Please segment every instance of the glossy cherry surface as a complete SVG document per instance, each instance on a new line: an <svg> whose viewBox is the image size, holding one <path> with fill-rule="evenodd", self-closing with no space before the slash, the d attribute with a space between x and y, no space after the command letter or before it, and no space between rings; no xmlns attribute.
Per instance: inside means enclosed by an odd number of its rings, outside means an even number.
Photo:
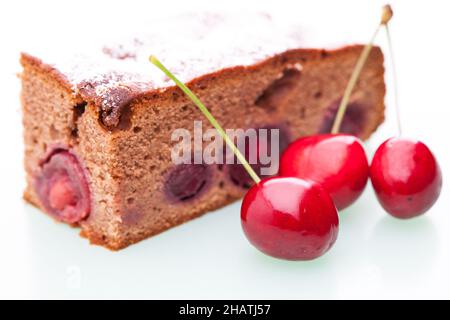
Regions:
<svg viewBox="0 0 450 320"><path fill-rule="evenodd" d="M330 196L323 187L312 181L307 181L293 177L274 177L263 180L256 185L252 186L244 197L241 209L241 223L245 234L250 242L261 251L273 257L290 260L309 260L317 258L327 252L334 243L338 234L338 218L337 211Z"/></svg>
<svg viewBox="0 0 450 320"><path fill-rule="evenodd" d="M442 182L442 177L440 168L434 156L428 147L423 142L405 138L391 138L384 142L377 150L373 158L370 169L370 173L371 181L376 193L378 200L386 211L395 217L404 219L414 217L424 213L433 205L438 198L441 190Z"/></svg>
<svg viewBox="0 0 450 320"><path fill-rule="evenodd" d="M293 176L304 179L309 179L318 182L328 191L334 202L338 210L344 209L355 201L361 194L366 186L369 174L369 164L361 140L352 135L342 134L324 134L313 136L303 137L291 143L282 155L280 163L280 175L285 176Z"/></svg>

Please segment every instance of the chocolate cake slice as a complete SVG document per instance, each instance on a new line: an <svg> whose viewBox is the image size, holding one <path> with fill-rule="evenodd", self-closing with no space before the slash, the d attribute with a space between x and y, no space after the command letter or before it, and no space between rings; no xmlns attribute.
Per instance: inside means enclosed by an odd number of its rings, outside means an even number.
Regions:
<svg viewBox="0 0 450 320"><path fill-rule="evenodd" d="M211 14L190 16L160 23L150 28L151 32L122 43L91 50L87 53L51 57L49 53L22 53L21 60L23 70L21 78L27 185L24 198L57 220L81 227L81 234L94 243L113 249L120 249L212 210L219 208L243 196L251 181L239 165L174 164L171 160L172 132L179 127L193 130L195 120L204 120L202 115L188 98L155 67L148 62L148 55L155 54L200 97L224 128L280 128L280 147L301 136L329 131L342 94L363 46L359 45L342 46L329 49L309 47L299 28L280 27L266 15L240 17ZM354 90L341 130L367 139L383 120L385 90L382 50L375 46ZM203 121L204 130L210 127L207 121Z"/></svg>

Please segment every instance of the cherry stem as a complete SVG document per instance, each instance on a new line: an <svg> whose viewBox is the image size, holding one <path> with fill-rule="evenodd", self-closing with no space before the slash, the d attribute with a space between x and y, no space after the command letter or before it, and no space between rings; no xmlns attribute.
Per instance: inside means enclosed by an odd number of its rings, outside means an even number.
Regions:
<svg viewBox="0 0 450 320"><path fill-rule="evenodd" d="M253 179L257 185L261 180L245 158L243 154L242 154L217 121L202 102L200 100L189 88L174 75L152 54L149 58L150 62L160 69L163 72L172 80L176 83L176 84L192 101L200 110L218 132L222 138L235 154L237 158L244 167L252 179Z"/></svg>
<svg viewBox="0 0 450 320"><path fill-rule="evenodd" d="M389 51L390 58L392 69L393 84L394 92L394 100L396 112L397 125L399 133L399 136L403 135L402 134L402 130L400 112L399 102L398 95L398 87L397 82L398 84L396 69L394 54L391 37L390 34L388 25L386 22L385 27L386 33Z"/></svg>
<svg viewBox="0 0 450 320"><path fill-rule="evenodd" d="M352 91L357 82L361 72L369 56L371 50L373 46L374 41L380 29L383 25L387 26L388 21L392 18L392 11L391 6L387 5L383 7L381 20L369 42L363 49L360 55L346 87L337 112L332 128L331 133L336 135L340 130L340 129L347 107Z"/></svg>

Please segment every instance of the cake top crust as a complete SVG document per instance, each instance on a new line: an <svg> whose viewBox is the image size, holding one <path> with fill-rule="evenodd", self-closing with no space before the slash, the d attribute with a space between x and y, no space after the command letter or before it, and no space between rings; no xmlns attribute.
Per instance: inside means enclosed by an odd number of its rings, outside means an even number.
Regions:
<svg viewBox="0 0 450 320"><path fill-rule="evenodd" d="M154 54L183 81L188 82L196 77L229 67L250 65L291 48L298 48L301 44L301 37L297 28L275 22L269 14L240 15L211 13L192 13L149 23L147 30L143 30L132 38L122 39L114 43L93 47L77 48L75 52L70 49L64 52L65 49L31 53L60 72L75 91L81 83L90 82L97 85L100 95L106 87L129 84L146 89L158 89L172 86L171 81L148 61L149 55Z"/></svg>
<svg viewBox="0 0 450 320"><path fill-rule="evenodd" d="M148 29L131 38L104 46L86 46L73 50L69 47L51 51L46 48L31 53L30 58L39 57L39 63L44 65L60 76L73 93L98 106L102 113L102 120L106 127L114 127L118 125L121 112L125 105L139 94L151 91L161 91L174 86L170 79L148 61L150 54L157 56L181 81L188 83L194 79L227 68L239 66L249 66L290 49L305 47L306 39L300 31L301 27L276 21L269 14L236 14L194 13L153 22L148 25Z"/></svg>

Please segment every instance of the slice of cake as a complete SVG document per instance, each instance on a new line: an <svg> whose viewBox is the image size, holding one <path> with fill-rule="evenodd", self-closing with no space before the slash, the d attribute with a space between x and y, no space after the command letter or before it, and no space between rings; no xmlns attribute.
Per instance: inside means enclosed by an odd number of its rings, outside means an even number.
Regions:
<svg viewBox="0 0 450 320"><path fill-rule="evenodd" d="M267 16L242 17L208 14L189 16L153 26L150 33L123 43L76 55L22 54L22 100L27 181L25 199L57 220L81 227L81 234L94 243L113 249L120 249L212 210L219 208L243 196L252 181L239 164L175 164L171 161L172 133L176 128L194 129L194 122L204 120L203 116L186 96L155 67L148 62L148 55L155 54L198 95L224 128L280 128L280 149L296 137L329 131L342 94L363 45L342 46L336 49L309 48L300 29L279 27ZM341 131L355 134L366 140L383 120L385 94L383 57L380 48L374 47L353 93ZM203 121L203 130L211 127Z"/></svg>

